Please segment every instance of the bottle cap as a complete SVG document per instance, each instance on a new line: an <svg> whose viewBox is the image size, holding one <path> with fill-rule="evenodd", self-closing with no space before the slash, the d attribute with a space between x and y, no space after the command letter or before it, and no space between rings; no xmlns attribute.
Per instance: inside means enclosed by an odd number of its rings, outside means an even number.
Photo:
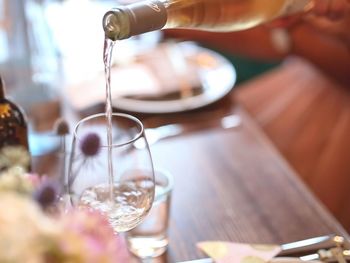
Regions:
<svg viewBox="0 0 350 263"><path fill-rule="evenodd" d="M103 19L103 26L106 36L112 40L119 40L128 38L132 36L156 30L163 28L167 21L167 13L166 9L164 5L161 1L155 0L149 1L143 1L132 4L125 6L121 6L111 10L106 13Z"/></svg>

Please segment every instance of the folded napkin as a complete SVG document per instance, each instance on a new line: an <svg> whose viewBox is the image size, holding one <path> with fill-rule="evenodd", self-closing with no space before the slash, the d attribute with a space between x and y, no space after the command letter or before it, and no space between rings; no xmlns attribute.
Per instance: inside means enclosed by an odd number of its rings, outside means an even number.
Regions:
<svg viewBox="0 0 350 263"><path fill-rule="evenodd" d="M260 263L269 262L273 258L281 251L281 247L278 245L247 244L240 243L220 242L201 242L196 245L202 250L216 262L219 263Z"/></svg>
<svg viewBox="0 0 350 263"><path fill-rule="evenodd" d="M217 242L201 242L197 244L200 249L209 256L217 263L264 263L268 262L273 263L299 263L303 262L299 258L285 257L276 257L281 251L281 247L278 245L250 244L239 243L223 242ZM307 261L314 263L321 263L321 261L315 261Z"/></svg>

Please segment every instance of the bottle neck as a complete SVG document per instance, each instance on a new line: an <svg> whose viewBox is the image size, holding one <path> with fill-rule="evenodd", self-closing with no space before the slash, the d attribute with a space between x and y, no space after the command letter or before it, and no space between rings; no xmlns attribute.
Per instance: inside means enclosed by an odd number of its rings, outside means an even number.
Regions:
<svg viewBox="0 0 350 263"><path fill-rule="evenodd" d="M129 37L156 30L160 29L164 27L167 21L166 0L147 0L139 2L125 6L120 6L109 11L104 15L103 22L103 28L105 32L106 37L112 40L119 40L129 38Z"/></svg>
<svg viewBox="0 0 350 263"><path fill-rule="evenodd" d="M0 75L0 99L4 99L5 97L5 90L4 83Z"/></svg>

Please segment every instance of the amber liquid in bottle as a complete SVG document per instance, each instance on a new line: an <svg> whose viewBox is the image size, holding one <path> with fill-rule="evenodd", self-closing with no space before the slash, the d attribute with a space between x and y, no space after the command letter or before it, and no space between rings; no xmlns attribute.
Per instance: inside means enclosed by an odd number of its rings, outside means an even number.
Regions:
<svg viewBox="0 0 350 263"><path fill-rule="evenodd" d="M25 116L23 112L16 104L5 98L4 83L0 76L0 148L7 146L15 146L20 145L24 147L27 151L28 149L27 125Z"/></svg>
<svg viewBox="0 0 350 263"><path fill-rule="evenodd" d="M179 28L196 29L222 32L244 30L272 20L276 18L289 15L308 10L312 5L312 0L148 0L125 6L119 6L106 13L103 20L103 25L106 36L113 40L123 39L135 35L163 28Z"/></svg>
<svg viewBox="0 0 350 263"><path fill-rule="evenodd" d="M300 0L219 0L169 0L167 9L168 15L168 20L165 27L168 28L193 28L202 29L210 31L234 31L246 29L271 20L280 16L296 11L301 11L310 1Z"/></svg>

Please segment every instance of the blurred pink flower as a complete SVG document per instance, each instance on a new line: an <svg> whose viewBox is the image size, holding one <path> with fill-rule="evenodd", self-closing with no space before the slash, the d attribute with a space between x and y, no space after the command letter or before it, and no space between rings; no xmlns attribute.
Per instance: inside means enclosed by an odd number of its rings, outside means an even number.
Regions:
<svg viewBox="0 0 350 263"><path fill-rule="evenodd" d="M51 204L56 199L55 182L50 178L27 172L22 166L11 166L0 173L0 215L0 262L29 263L125 263L130 261L129 254L124 240L115 234L107 219L98 212L85 209L72 209L58 214L61 210L57 208L57 212L49 215L51 207L56 212L56 207ZM11 160L18 155L10 153L5 161Z"/></svg>
<svg viewBox="0 0 350 263"><path fill-rule="evenodd" d="M37 187L41 184L43 180L45 180L44 176L41 176L35 173L25 173L24 175L27 180L36 188Z"/></svg>
<svg viewBox="0 0 350 263"><path fill-rule="evenodd" d="M55 225L55 221L45 215L36 202L16 192L0 192L0 211L4 211L0 215L0 234L1 238L0 247L0 262L9 262L20 263L24 262L29 263L46 263L45 257L57 251L55 243L60 235L61 229Z"/></svg>
<svg viewBox="0 0 350 263"><path fill-rule="evenodd" d="M27 263L122 263L129 262L129 255L124 241L117 236L113 231L105 217L96 212L85 210L73 210L54 218L48 216L41 210L37 203L31 199L19 194L15 192L0 193L1 200L0 205L1 211L6 211L6 213L0 213L0 234L1 238L0 247L0 262Z"/></svg>
<svg viewBox="0 0 350 263"><path fill-rule="evenodd" d="M78 210L72 210L62 216L61 220L63 227L64 238L61 239L63 250L67 253L79 253L80 256L84 256L83 262L89 263L98 262L105 263L128 262L128 253L123 242L114 232L106 218L96 211L84 209L80 209Z"/></svg>

